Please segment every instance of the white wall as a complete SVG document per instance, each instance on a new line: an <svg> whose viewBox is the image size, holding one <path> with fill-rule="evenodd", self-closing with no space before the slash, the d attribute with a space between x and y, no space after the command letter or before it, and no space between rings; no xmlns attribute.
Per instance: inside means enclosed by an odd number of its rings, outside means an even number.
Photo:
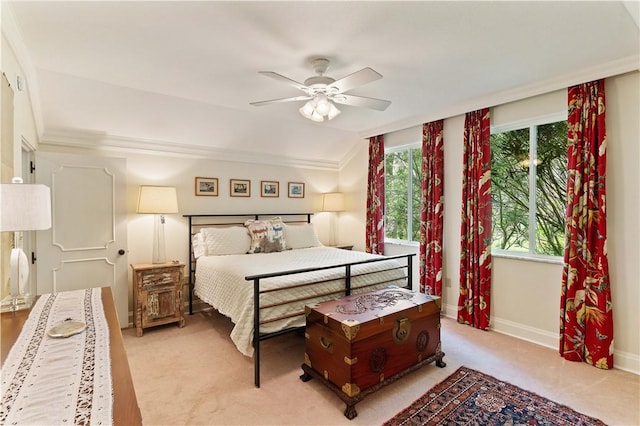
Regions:
<svg viewBox="0 0 640 426"><path fill-rule="evenodd" d="M339 232L337 237L339 244L354 244L354 250L364 251L365 247L365 232L364 219L366 216L366 198L368 155L368 140L362 140L362 142L357 150L343 168L339 171L339 190L345 194L345 207L346 211L339 214L338 226Z"/></svg>
<svg viewBox="0 0 640 426"><path fill-rule="evenodd" d="M640 160L639 95L640 73L633 72L606 79L607 113L607 179L608 249L614 316L615 342L615 364L617 368L640 373L640 337L638 332L640 300L640 234L639 219L640 179L639 168ZM557 349L558 344L560 288L562 265L536 261L501 258L493 256L491 329ZM447 316L456 318L459 287L459 255L464 115L445 118L444 127L445 167L445 203L444 250L445 286L443 290L443 307ZM511 123L525 118L538 117L565 111L567 99L566 90L559 90L550 93L492 107L492 125ZM341 226L343 239L363 239L365 214L367 166L367 149L365 141L362 148L340 172L340 186L346 181L360 184L360 194L352 196L360 201L348 215L349 226ZM398 131L385 137L391 146L421 140L420 125ZM411 249L387 244L389 254ZM452 286L445 287L449 279ZM346 225L346 217L340 225Z"/></svg>
<svg viewBox="0 0 640 426"><path fill-rule="evenodd" d="M167 257L184 261L188 261L188 237L187 220L181 214L216 213L289 213L318 212L319 194L337 190L338 171L331 171L220 161L209 159L187 158L135 154L127 156L128 182L129 242L129 262L149 261L152 247L150 239L153 228L153 219L149 216L135 214L139 184L174 185L177 189L180 214L168 215L166 228L167 248ZM217 197L195 196L195 176L219 178L219 193ZM247 198L243 197L230 197L229 192L229 179L246 179L251 181L251 196ZM329 214L319 213L312 218L322 243L329 244ZM260 180L278 181L280 194L279 198L264 198L260 196ZM287 182L305 182L305 198L289 198L287 194Z"/></svg>
<svg viewBox="0 0 640 426"><path fill-rule="evenodd" d="M14 93L14 171L19 172L22 168L22 158L21 153L23 140L30 145L30 149L37 149L38 145L38 140L35 122L29 92L32 89L25 82L22 90L18 90L17 79L21 78L24 83L26 80L25 73L19 62L13 50L5 38L3 33L1 45L0 49L2 70L7 76L9 82Z"/></svg>

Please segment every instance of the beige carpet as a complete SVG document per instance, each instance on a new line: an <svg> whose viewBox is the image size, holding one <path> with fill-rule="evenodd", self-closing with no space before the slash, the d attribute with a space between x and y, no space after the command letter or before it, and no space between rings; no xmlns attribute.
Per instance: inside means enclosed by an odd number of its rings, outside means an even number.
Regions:
<svg viewBox="0 0 640 426"><path fill-rule="evenodd" d="M599 419L610 425L640 425L640 376L618 370L604 371L584 364L565 361L553 350L493 332L480 331L446 318L442 320L442 339L447 367L442 369L430 364L370 396L355 406L359 415L350 422L343 415L344 405L340 399L316 380L304 383L299 379L304 352L304 337L290 334L266 341L262 347L262 384L260 390L253 386L253 360L239 354L229 337L232 324L225 317L212 311L187 316L185 328L169 325L145 330L143 337L136 337L134 328L122 331L144 424L151 425L379 425L410 404L427 390L444 379L462 365L478 370Z"/></svg>

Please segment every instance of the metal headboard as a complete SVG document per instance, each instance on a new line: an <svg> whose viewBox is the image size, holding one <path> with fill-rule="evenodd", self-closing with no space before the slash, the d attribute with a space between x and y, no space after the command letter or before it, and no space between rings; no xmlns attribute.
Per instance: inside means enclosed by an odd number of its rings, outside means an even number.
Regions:
<svg viewBox="0 0 640 426"><path fill-rule="evenodd" d="M245 221L250 219L257 220L275 217L281 217L285 223L311 223L312 213L261 213L257 214L243 213L237 214L185 214L182 216L188 218L189 227L188 228L189 236L188 240L189 244L189 273L188 277L189 293L189 314L193 314L193 287L195 283L195 259L193 253L192 239L194 235L198 233L200 229L208 227L219 227L244 225Z"/></svg>

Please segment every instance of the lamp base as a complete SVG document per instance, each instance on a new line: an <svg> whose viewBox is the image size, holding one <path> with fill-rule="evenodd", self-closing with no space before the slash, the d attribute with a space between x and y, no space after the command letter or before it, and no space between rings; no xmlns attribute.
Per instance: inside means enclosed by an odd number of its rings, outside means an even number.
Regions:
<svg viewBox="0 0 640 426"><path fill-rule="evenodd" d="M25 295L13 296L9 295L0 301L0 312L13 312L21 310L28 309L32 306L35 299L32 295L27 294Z"/></svg>
<svg viewBox="0 0 640 426"><path fill-rule="evenodd" d="M164 215L156 214L154 221L153 253L152 258L152 264L161 264L166 263L166 252L165 239L164 226L165 220Z"/></svg>

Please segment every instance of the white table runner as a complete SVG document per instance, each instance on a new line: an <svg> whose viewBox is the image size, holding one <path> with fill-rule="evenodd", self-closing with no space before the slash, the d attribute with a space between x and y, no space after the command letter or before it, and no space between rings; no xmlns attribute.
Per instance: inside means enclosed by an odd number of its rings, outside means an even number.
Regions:
<svg viewBox="0 0 640 426"><path fill-rule="evenodd" d="M2 367L1 380L0 424L39 425L63 425L78 424L111 425L113 421L113 402L110 359L109 332L101 298L101 288L88 289L42 295L35 304L18 338ZM46 334L50 328L69 318L86 323L87 327L83 332L67 338L52 338Z"/></svg>

